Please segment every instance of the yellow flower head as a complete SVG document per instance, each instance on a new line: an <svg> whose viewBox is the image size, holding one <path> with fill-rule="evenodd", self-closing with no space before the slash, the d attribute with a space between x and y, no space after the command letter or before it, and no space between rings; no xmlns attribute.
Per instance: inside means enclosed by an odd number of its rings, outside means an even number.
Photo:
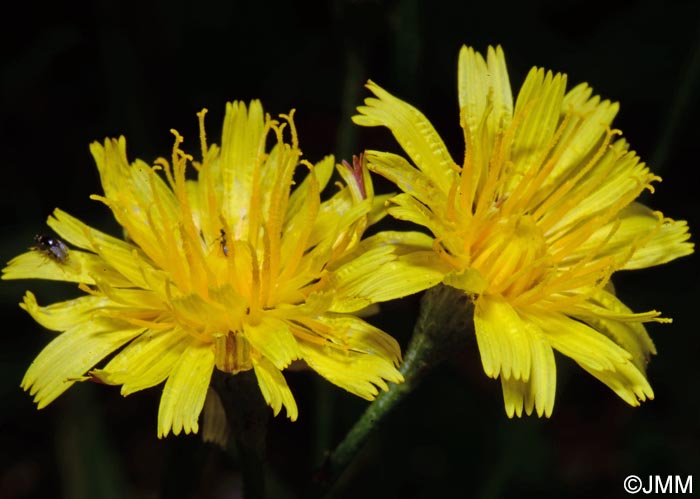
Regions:
<svg viewBox="0 0 700 499"><path fill-rule="evenodd" d="M583 83L566 92L566 76L535 68L529 72L514 104L502 48L489 48L486 58L464 46L459 56L458 87L461 124L466 150L462 164L456 164L430 122L416 109L371 82L367 85L377 98L368 98L353 121L363 126L388 126L414 164L397 155L375 151L368 152L370 168L394 182L405 192L393 198L388 212L397 218L412 221L429 229L435 235L433 246L444 272L444 283L467 292L475 305L474 324L483 367L488 376L501 379L507 414L551 414L554 405L556 375L553 348L570 357L632 406L654 395L644 373L646 362L655 349L642 323L662 320L656 311L634 314L615 296L609 282L612 272L661 264L693 252L686 223L671 220L633 201L646 189L653 192L654 176L610 126L619 106L593 95L589 86Z"/></svg>
<svg viewBox="0 0 700 499"><path fill-rule="evenodd" d="M4 271L4 279L37 278L77 282L86 295L72 300L41 307L28 291L21 306L42 326L61 333L38 355L21 382L42 409L77 381L89 379L120 386L123 396L165 382L159 410L158 435L195 432L214 368L232 374L253 369L264 398L277 414L284 405L288 418L297 419L297 405L281 372L297 358L336 385L369 400L390 382L400 382L400 350L394 339L351 314L376 302L410 294L441 278L437 275L415 270L411 259L417 249L430 248L430 239L420 234L383 233L360 241L366 226L382 216L385 197L374 196L368 170L359 162L337 167L346 184L322 203L319 196L333 174L334 160L329 156L314 166L302 159L291 114L279 121L266 117L258 100L248 106L238 102L227 105L221 146L206 144L203 111L200 116L202 162L196 162L180 148L182 139L177 133L171 161L159 158L152 167L140 160L128 164L124 137L90 145L104 187L104 196L92 196L109 207L128 237L126 241L101 233L58 209L47 224L74 249L43 235L38 246L12 260ZM293 190L295 171L309 171ZM187 179L188 162L194 167L197 179ZM97 364L113 352L118 352L98 369Z"/></svg>

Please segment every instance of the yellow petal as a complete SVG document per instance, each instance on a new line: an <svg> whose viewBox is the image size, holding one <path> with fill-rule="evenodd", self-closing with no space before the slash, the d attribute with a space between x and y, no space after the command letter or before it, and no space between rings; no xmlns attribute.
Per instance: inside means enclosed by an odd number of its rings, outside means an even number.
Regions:
<svg viewBox="0 0 700 499"><path fill-rule="evenodd" d="M566 207L565 213L558 209L552 209L545 214L543 224L550 225L549 217L557 218L556 222L551 223L550 237L566 230L575 229L577 224L583 220L591 218L599 213L604 213L611 207L627 198L631 201L639 195L654 177L650 174L648 169L639 159L634 152L627 152L627 144L618 139L595 165L590 173L582 178L571 192L560 201L561 205Z"/></svg>
<svg viewBox="0 0 700 499"><path fill-rule="evenodd" d="M324 343L300 340L300 347L304 359L311 368L331 382L352 393L371 401L378 393L377 387L383 390L389 389L386 381L396 383L404 380L395 366L400 358L400 350L396 341L387 334L356 317L339 315L337 316L324 316L317 319L319 323L331 327L322 331L317 330L316 333L329 339Z"/></svg>
<svg viewBox="0 0 700 499"><path fill-rule="evenodd" d="M532 354L532 363L530 385L530 396L534 399L534 403L538 416L550 417L552 413L554 405L556 390L556 369L554 353L551 347L543 335L539 334L533 338L530 346Z"/></svg>
<svg viewBox="0 0 700 499"><path fill-rule="evenodd" d="M539 417L550 417L554 406L556 387L556 366L553 351L542 335L534 335L530 347L532 355L532 363L530 379L526 381L501 376L501 380L505 407L507 415L512 418L515 414L521 418L524 407L526 415L530 415L535 408Z"/></svg>
<svg viewBox="0 0 700 499"><path fill-rule="evenodd" d="M253 358L253 366L260 389L266 402L273 410L275 416L279 413L282 407L285 408L287 417L292 421L296 421L298 417L298 409L293 396L282 374L270 361L263 357L257 359Z"/></svg>
<svg viewBox="0 0 700 499"><path fill-rule="evenodd" d="M428 236L415 232L393 232L385 231L362 241L355 250L340 261L338 267L330 267L327 287L334 290L334 301L330 311L339 312L353 312L374 303L402 297L431 287L441 281L444 269L444 265L430 249L431 241Z"/></svg>
<svg viewBox="0 0 700 499"><path fill-rule="evenodd" d="M388 212L396 219L412 222L418 225L426 227L436 237L441 238L453 234L453 228L445 218L441 216L439 210L441 206L436 206L432 209L422 203L412 196L407 194L402 193L391 198Z"/></svg>
<svg viewBox="0 0 700 499"><path fill-rule="evenodd" d="M568 125L563 131L551 156L557 157L556 164L545 184L550 185L564 175L576 175L576 169L581 167L595 150L611 125L619 109L619 105L606 100L601 102L598 96L591 98L592 89L585 84L580 84L568 92L564 97L561 108L562 115L570 117Z"/></svg>
<svg viewBox="0 0 700 499"><path fill-rule="evenodd" d="M124 322L108 320L104 318L95 318L78 324L74 327L55 337L32 362L21 383L22 388L29 391L40 409L46 406L71 386L80 377L105 357L142 332L144 328L125 328Z"/></svg>
<svg viewBox="0 0 700 499"><path fill-rule="evenodd" d="M139 254L137 248L131 244L106 234L91 227L60 209L56 209L48 219L47 224L60 236L72 244L98 254L102 257L96 260L96 265L86 265L86 268L94 268L93 273L114 286L131 286L148 287L142 276L143 263L139 264L140 259L135 257L135 253ZM110 267L114 269L113 273L118 272L121 280L116 276L109 274Z"/></svg>
<svg viewBox="0 0 700 499"><path fill-rule="evenodd" d="M592 250L596 248L607 239L605 246L605 254L617 254L625 259L624 269L638 269L663 264L685 255L693 254L694 246L689 240L690 236L686 222L662 218L662 215L638 203L633 203L620 213L619 219L603 226L599 229L572 255L572 259L577 258L583 258ZM614 228L613 236L608 236Z"/></svg>
<svg viewBox="0 0 700 499"><path fill-rule="evenodd" d="M533 68L528 74L520 90L516 103L514 112L515 120L520 120L513 142L511 159L516 166L518 172L528 171L532 166L541 164L544 159L543 154L548 151L547 145L551 140L557 128L566 85L566 76L559 73L555 75L542 69Z"/></svg>
<svg viewBox="0 0 700 499"><path fill-rule="evenodd" d="M373 208L373 204L371 198L359 203L354 203L347 189L343 189L331 198L321 204L313 229L308 239L307 247L313 247L319 244L330 244L332 247L333 242L343 233L350 230L351 226L369 214ZM329 257L324 257L327 262Z"/></svg>
<svg viewBox="0 0 700 499"><path fill-rule="evenodd" d="M100 307L106 306L112 304L111 300L103 296L84 296L74 299L66 301L54 303L44 307L39 306L33 293L28 290L20 306L30 314L34 320L44 327L54 331L64 331L84 322L89 321Z"/></svg>
<svg viewBox="0 0 700 499"><path fill-rule="evenodd" d="M81 283L93 285L99 280L104 280L118 286L125 286L130 284L128 280L107 265L103 259L93 254L71 249L65 262L59 262L36 250L32 250L21 254L12 259L3 270L2 280L17 279L42 279Z"/></svg>
<svg viewBox="0 0 700 499"><path fill-rule="evenodd" d="M654 320L658 315L655 311L643 314L634 314L631 310L612 294L601 289L592 294L590 301L581 303L571 315L579 319L604 334L631 354L633 363L643 373L650 356L657 353L655 347L642 322Z"/></svg>
<svg viewBox="0 0 700 499"><path fill-rule="evenodd" d="M492 144L498 130L506 130L510 124L513 113L513 98L503 52L500 46L488 48L487 61L470 47L463 46L459 54L458 75L458 92L460 109L465 113L466 121L471 130L472 135L476 135L479 127L484 120L484 115L488 110L489 114L486 120L490 144Z"/></svg>
<svg viewBox="0 0 700 499"><path fill-rule="evenodd" d="M397 366L401 358L400 347L394 338L381 330L352 315L336 314L327 314L318 317L313 320L330 327L324 332L320 333L335 344L340 346L344 349L351 350L357 353L374 355L380 357Z"/></svg>
<svg viewBox="0 0 700 499"><path fill-rule="evenodd" d="M577 304L570 309L570 315L579 315L583 316L590 315L621 322L632 323L639 323L657 321L666 322L666 319L659 319L660 312L654 311L635 313L615 296L613 286L607 287L604 289L585 289L584 295L587 300ZM608 283L612 286L612 280Z"/></svg>
<svg viewBox="0 0 700 499"><path fill-rule="evenodd" d="M170 303L177 315L182 318L185 323L196 324L200 323L202 317L206 317L208 329L212 331L224 331L228 330L228 324L224 309L224 305L211 300L206 300L198 294L192 293L176 298L171 298ZM222 296L226 296L227 292L235 296L235 295L229 287L224 290L219 290ZM237 303L238 307L242 307L243 303Z"/></svg>
<svg viewBox="0 0 700 499"><path fill-rule="evenodd" d="M286 368L292 361L300 358L300 353L297 342L288 325L283 321L270 317L263 317L261 321L255 325L245 324L244 329L244 333L246 338L254 348L258 350L262 356L266 358L279 370Z"/></svg>
<svg viewBox="0 0 700 499"><path fill-rule="evenodd" d="M255 100L250 103L250 109L246 108L245 104L241 102L227 103L222 134L220 158L222 165L223 189L224 197L222 205L225 210L230 209L231 219L238 219L242 213L249 209L250 196L253 192L252 185L254 172L264 153L264 137L265 131L263 110L260 101Z"/></svg>
<svg viewBox="0 0 700 499"><path fill-rule="evenodd" d="M307 202L307 198L310 192L312 182L316 184L315 190L319 192L323 191L331 177L334 170L335 162L334 156L329 155L314 165L313 172L309 172L304 179L294 190L290 196L287 214L288 217L287 224L289 223L289 217L294 216L301 210L303 205Z"/></svg>
<svg viewBox="0 0 700 499"><path fill-rule="evenodd" d="M552 347L571 358L581 365L591 369L600 370L613 370L615 366L629 361L631 357L630 353L624 350L609 339L594 329L576 320L559 313L550 312L541 314L528 314L528 318L541 328L547 340Z"/></svg>
<svg viewBox="0 0 700 499"><path fill-rule="evenodd" d="M378 97L365 99L365 106L358 107L359 114L352 118L355 123L362 126L385 126L390 129L399 143L411 158L419 169L431 177L443 192L448 192L454 176L454 162L444 143L431 124L422 113L412 106L390 94L371 81L367 83L367 88Z"/></svg>
<svg viewBox="0 0 700 499"><path fill-rule="evenodd" d="M159 331L149 330L142 334L123 349L102 369L95 369L90 373L108 385L122 385L121 394L125 396L161 383L170 375L185 349L191 344L191 338L179 330L168 329Z"/></svg>
<svg viewBox="0 0 700 499"><path fill-rule="evenodd" d="M554 398L556 393L557 369L554 360L554 353L543 337L540 335L532 338L531 348L532 356L532 369L529 380L525 381L513 378L507 378L501 375L501 385L503 389L503 400L508 418L515 416L522 417L524 408L528 417L535 408L539 417L550 417L554 408Z"/></svg>
<svg viewBox="0 0 700 499"><path fill-rule="evenodd" d="M653 399L654 395L653 391L643 373L631 362L627 361L616 362L613 368L604 370L594 369L586 365L579 363L583 368L610 388L621 398L626 402L632 406L639 406L640 402Z"/></svg>
<svg viewBox="0 0 700 499"><path fill-rule="evenodd" d="M298 269L298 265L309 247L309 239L320 208L320 199L319 186L315 175L315 171L311 171L301 186L305 196L301 198L290 199L290 203L295 202L294 213L285 223L285 228L280 251L282 272L278 280L285 280L293 276ZM296 189L295 194L300 190Z"/></svg>
<svg viewBox="0 0 700 499"><path fill-rule="evenodd" d="M210 345L200 343L192 339L190 346L184 351L176 363L164 387L159 406L158 423L158 437L162 438L168 435L171 430L175 436L183 430L186 434L197 433L199 426L198 419L204 404L214 365L214 354Z"/></svg>
<svg viewBox="0 0 700 499"><path fill-rule="evenodd" d="M500 377L501 383L505 410L508 417L512 418L515 416L522 417L523 411L523 407L525 407L525 411L529 416L532 411L532 405L533 399L530 395L530 383L512 378Z"/></svg>
<svg viewBox="0 0 700 499"><path fill-rule="evenodd" d="M500 375L504 377L527 381L530 376L532 355L531 350L531 344L533 340L533 333L529 330L534 327L523 321L515 310L503 299L497 296L482 296L475 302L474 321L475 331L484 370L488 377L496 378Z"/></svg>
<svg viewBox="0 0 700 499"><path fill-rule="evenodd" d="M179 247L171 241L178 235L172 231L177 226L180 211L177 199L173 191L153 167L138 159L130 165L126 155L126 143L124 137L117 139L106 139L103 146L95 141L90 148L98 168L106 198L92 197L101 200L109 206L118 222L124 227L133 241L153 260L160 263L167 259L167 252L170 248ZM170 244L163 245L163 236Z"/></svg>
<svg viewBox="0 0 700 499"><path fill-rule="evenodd" d="M367 151L367 157L370 170L381 175L398 186L403 192L409 194L426 205L447 206L447 193L440 190L439 186L435 184L432 178L414 167L404 158L395 154L377 151Z"/></svg>

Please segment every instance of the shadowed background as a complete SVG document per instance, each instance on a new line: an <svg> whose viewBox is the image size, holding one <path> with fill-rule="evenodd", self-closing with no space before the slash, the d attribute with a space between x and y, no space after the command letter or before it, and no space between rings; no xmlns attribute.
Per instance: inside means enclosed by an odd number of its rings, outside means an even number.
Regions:
<svg viewBox="0 0 700 499"><path fill-rule="evenodd" d="M663 182L645 203L671 217L688 220L694 235L700 230L697 188L693 181L699 152L700 4L694 1L661 2L632 0L622 2L541 0L509 6L498 2L357 1L307 2L156 1L137 6L103 0L41 8L29 2L15 4L16 14L5 18L2 35L2 121L3 162L0 255L3 263L31 245L34 234L48 231L43 222L56 206L116 236L120 231L105 207L87 197L102 190L87 144L124 133L130 157L149 161L171 154L173 127L185 136L185 148L198 156L197 111L206 106L209 141L217 143L226 100L261 98L266 111L277 115L295 107L302 151L312 162L331 152L345 159L365 148L397 149L387 130L354 128L348 117L368 93L361 85L369 78L421 109L434 124L459 162L463 155L456 96L456 60L463 42L483 52L489 44L502 44L515 91L533 64L569 74L569 86L586 80L600 96L622 102L615 125ZM628 475L672 474L700 478L700 403L695 382L700 375L697 322L698 262L694 256L657 268L615 275L617 293L635 310L659 309L675 323L648 326L659 351L648 371L657 399L633 409L563 356L557 355L557 399L551 420L505 418L499 383L484 376L474 341L433 374L388 419L344 476L338 497L525 497L623 497L622 480ZM240 480L236 460L192 437L155 438L159 387L122 399L117 388L78 384L41 412L18 386L27 366L52 337L16 306L26 289L33 289L42 305L78 294L74 285L6 280L0 286L3 332L0 353L0 498L234 497ZM367 403L303 371L286 374L301 409L298 423L275 418L269 434L270 457L276 473L271 486L274 497L294 497L326 450L337 443ZM406 345L417 309L418 296L386 304L372 321ZM391 187L377 178L378 189L386 192Z"/></svg>

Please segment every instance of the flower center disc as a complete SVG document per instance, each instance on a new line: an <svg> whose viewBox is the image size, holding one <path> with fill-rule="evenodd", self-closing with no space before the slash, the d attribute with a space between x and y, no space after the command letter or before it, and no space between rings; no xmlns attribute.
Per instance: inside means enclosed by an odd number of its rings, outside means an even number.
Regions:
<svg viewBox="0 0 700 499"><path fill-rule="evenodd" d="M486 225L486 229L472 247L473 265L486 279L489 284L487 294L516 295L536 284L543 276L548 268L546 254L547 243L544 236L533 218L529 215L513 216Z"/></svg>

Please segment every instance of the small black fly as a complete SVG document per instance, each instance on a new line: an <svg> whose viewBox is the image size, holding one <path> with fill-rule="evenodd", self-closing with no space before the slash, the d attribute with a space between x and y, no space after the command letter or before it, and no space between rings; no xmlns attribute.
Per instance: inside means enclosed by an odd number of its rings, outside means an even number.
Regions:
<svg viewBox="0 0 700 499"><path fill-rule="evenodd" d="M57 263L62 264L66 262L69 250L65 243L57 237L41 234L34 235L34 240L37 245L32 248L44 254Z"/></svg>
<svg viewBox="0 0 700 499"><path fill-rule="evenodd" d="M228 246L226 233L224 229L220 229L220 235L218 239L220 244L221 249L224 255L224 256L228 256Z"/></svg>

